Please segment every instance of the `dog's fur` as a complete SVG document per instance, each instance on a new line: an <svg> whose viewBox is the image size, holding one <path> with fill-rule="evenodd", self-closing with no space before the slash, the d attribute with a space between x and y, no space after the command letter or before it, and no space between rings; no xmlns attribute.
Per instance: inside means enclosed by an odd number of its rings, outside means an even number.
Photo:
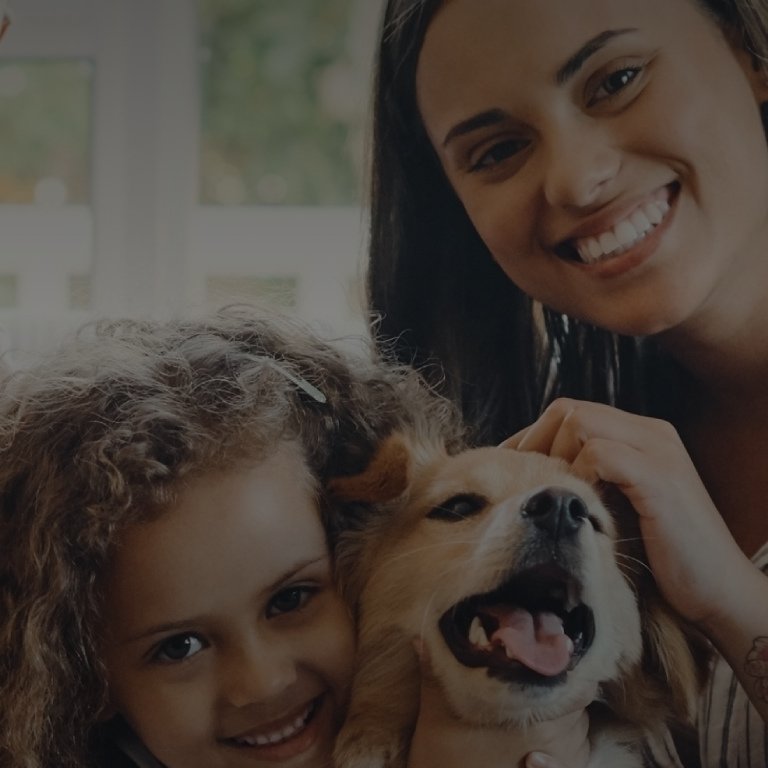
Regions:
<svg viewBox="0 0 768 768"><path fill-rule="evenodd" d="M598 683L598 704L590 719L591 767L634 768L643 764L636 748L645 733L660 730L669 719L691 719L706 672L705 644L682 626L659 595L645 564L634 513L610 515L594 488L571 475L558 459L499 448L480 448L449 456L440 446L424 444L410 436L396 435L388 440L362 475L333 480L327 491L358 523L341 540L337 554L343 589L356 610L359 623L359 656L348 718L337 742L336 768L399 768L407 764L409 744L419 711L420 673L416 645L427 655L449 711L458 721L485 729L523 727L567 713ZM512 579L521 582L503 600L555 600L567 592L566 605L546 608L560 615L572 612L565 622L569 632L582 633L585 646L564 672L540 674L507 659L503 645L484 640L485 654L472 653L468 639L469 615L478 612L463 601L498 590ZM503 587L485 603L502 601ZM495 631L491 618L487 638Z"/></svg>

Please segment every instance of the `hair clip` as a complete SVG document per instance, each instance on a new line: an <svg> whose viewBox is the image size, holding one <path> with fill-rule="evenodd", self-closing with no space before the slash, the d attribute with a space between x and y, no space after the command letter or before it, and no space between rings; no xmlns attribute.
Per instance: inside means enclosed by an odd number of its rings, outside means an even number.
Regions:
<svg viewBox="0 0 768 768"><path fill-rule="evenodd" d="M272 359L266 359L264 362L282 375L319 403L323 404L327 402L326 396L319 390L304 379L294 374Z"/></svg>

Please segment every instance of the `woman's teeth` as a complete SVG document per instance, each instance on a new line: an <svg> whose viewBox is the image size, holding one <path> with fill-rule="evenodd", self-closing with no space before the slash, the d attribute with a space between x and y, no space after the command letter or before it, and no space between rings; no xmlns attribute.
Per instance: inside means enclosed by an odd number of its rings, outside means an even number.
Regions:
<svg viewBox="0 0 768 768"><path fill-rule="evenodd" d="M314 702L308 706L303 714L299 716L291 723L279 730L269 733L262 733L251 736L236 737L232 740L240 746L264 746L277 744L287 740L293 737L305 728L314 711L315 706Z"/></svg>
<svg viewBox="0 0 768 768"><path fill-rule="evenodd" d="M596 237L582 238L574 243L582 262L592 264L623 253L644 239L664 218L670 209L669 205L665 200L648 203L636 211L627 219L621 221L612 228Z"/></svg>

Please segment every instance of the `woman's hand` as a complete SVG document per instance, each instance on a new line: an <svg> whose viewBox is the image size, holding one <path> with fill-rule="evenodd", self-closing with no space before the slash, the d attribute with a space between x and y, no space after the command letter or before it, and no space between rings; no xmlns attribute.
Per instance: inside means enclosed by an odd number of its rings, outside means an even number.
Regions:
<svg viewBox="0 0 768 768"><path fill-rule="evenodd" d="M507 440L502 446L524 451L535 451L562 458L570 463L574 473L591 483L602 481L614 484L628 499L637 512L650 566L667 600L685 618L703 628L718 622L720 613L728 610L739 582L737 575L754 569L736 544L708 494L676 430L667 422L624 412L606 405L560 398L552 404L535 423Z"/></svg>
<svg viewBox="0 0 768 768"><path fill-rule="evenodd" d="M758 662L768 657L768 622L758 606L768 605L768 581L739 548L706 490L676 430L666 421L630 414L602 404L564 399L556 400L535 423L504 442L505 447L525 451L535 451L562 458L571 464L573 472L592 484L601 481L613 484L626 496L636 511L649 563L661 591L679 614L699 627L728 662L762 719L768 726L768 672ZM551 761L538 764L544 768L562 768L550 757L529 755L529 768L536 768L536 759Z"/></svg>

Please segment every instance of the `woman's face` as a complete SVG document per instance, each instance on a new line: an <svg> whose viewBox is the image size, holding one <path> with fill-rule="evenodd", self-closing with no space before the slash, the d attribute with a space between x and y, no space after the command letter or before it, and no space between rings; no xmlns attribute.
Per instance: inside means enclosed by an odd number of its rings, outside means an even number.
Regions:
<svg viewBox="0 0 768 768"><path fill-rule="evenodd" d="M354 656L354 635L349 613L334 588L325 537L308 473L296 450L281 450L256 467L198 477L183 488L174 507L154 521L127 529L108 579L106 661L112 712L122 715L154 755L169 768L228 768L270 766L317 768L328 764L343 714Z"/></svg>
<svg viewBox="0 0 768 768"><path fill-rule="evenodd" d="M621 333L657 333L695 318L716 321L733 305L764 289L768 260L761 258L768 224L768 153L757 104L768 97L765 75L754 70L751 57L732 44L692 0L447 0L432 20L423 45L417 71L417 97L424 124L448 178L494 258L519 287L551 308Z"/></svg>

